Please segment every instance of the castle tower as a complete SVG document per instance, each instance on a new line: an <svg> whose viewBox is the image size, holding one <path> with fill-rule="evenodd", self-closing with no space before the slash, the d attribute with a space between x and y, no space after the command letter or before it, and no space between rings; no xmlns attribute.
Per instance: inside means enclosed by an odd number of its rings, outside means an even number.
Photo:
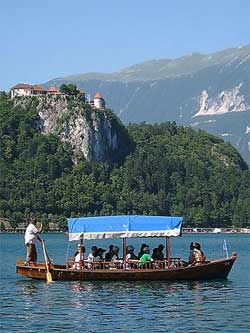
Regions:
<svg viewBox="0 0 250 333"><path fill-rule="evenodd" d="M97 92L94 97L94 107L98 109L102 109L105 108L105 101L101 93L99 92Z"/></svg>

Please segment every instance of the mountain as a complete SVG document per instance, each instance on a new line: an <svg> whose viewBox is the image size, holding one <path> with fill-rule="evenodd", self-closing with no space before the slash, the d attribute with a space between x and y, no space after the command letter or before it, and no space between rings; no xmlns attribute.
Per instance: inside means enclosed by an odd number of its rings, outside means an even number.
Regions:
<svg viewBox="0 0 250 333"><path fill-rule="evenodd" d="M168 121L174 121L182 125L190 125L195 128L201 128L230 142L240 151L246 162L250 165L250 69L250 45L228 49L207 55L198 53L194 53L177 59L165 59L149 61L129 67L114 73L88 73L75 75L54 79L46 83L45 86L54 85L59 86L63 83L74 83L91 95L100 90L103 94L109 107L117 113L123 122L146 122L150 123Z"/></svg>

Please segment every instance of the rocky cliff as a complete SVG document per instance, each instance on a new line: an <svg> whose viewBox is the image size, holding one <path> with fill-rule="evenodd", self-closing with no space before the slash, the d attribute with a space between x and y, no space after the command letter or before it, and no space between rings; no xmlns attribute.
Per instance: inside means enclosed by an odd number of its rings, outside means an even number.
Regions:
<svg viewBox="0 0 250 333"><path fill-rule="evenodd" d="M218 95L210 97L206 90L202 91L199 102L200 106L199 111L192 117L207 115L216 115L223 114L231 112L241 112L250 110L250 105L245 102L245 96L240 93L240 89L243 83L240 83L239 85L227 90L220 92Z"/></svg>
<svg viewBox="0 0 250 333"><path fill-rule="evenodd" d="M89 161L118 161L129 152L132 145L128 136L125 128L114 114L109 110L102 110L92 109L89 105L84 103L78 96L59 96L39 96L31 98L16 98L14 102L16 106L28 107L27 106L35 108L39 116L37 125L44 134L56 134L64 142L70 144L74 152L74 162L76 163L78 158L82 156Z"/></svg>

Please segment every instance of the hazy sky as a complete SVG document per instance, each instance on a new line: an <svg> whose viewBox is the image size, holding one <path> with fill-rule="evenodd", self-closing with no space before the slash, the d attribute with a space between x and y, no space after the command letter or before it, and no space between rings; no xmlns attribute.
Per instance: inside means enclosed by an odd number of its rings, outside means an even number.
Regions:
<svg viewBox="0 0 250 333"><path fill-rule="evenodd" d="M130 0L71 0L44 0L40 1L28 0L2 0L0 14L0 90L7 90L17 82L41 83L53 78L77 73L90 72L111 72L146 60L160 58L173 58L197 51L205 53L216 51L226 48L249 44L249 0Z"/></svg>

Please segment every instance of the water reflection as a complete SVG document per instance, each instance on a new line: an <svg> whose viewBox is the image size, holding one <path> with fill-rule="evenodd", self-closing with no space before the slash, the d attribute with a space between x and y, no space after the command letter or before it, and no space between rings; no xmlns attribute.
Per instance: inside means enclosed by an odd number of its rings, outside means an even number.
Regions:
<svg viewBox="0 0 250 333"><path fill-rule="evenodd" d="M16 290L17 296L23 295L27 295L30 296L37 293L38 292L38 288L37 281L31 280L30 281L24 280L20 280L16 281Z"/></svg>
<svg viewBox="0 0 250 333"><path fill-rule="evenodd" d="M81 281L75 281L77 282L72 282L69 286L72 291L76 293L80 293L86 290L86 291L90 292L94 289L93 288L91 285L87 284L87 285L80 282Z"/></svg>
<svg viewBox="0 0 250 333"><path fill-rule="evenodd" d="M54 330L73 331L81 329L87 332L95 332L100 331L100 326L102 332L118 331L122 332L138 332L142 331L153 332L166 332L166 327L171 327L171 332L180 332L185 326L185 332L207 332L204 325L212 327L219 317L221 324L225 328L230 316L222 311L230 312L230 305L227 301L232 293L233 284L231 281L161 282L156 281L148 282L59 282L48 284L44 281L20 280L15 282L16 294L16 299L8 302L9 309L4 308L3 314L8 321L12 323L12 328L18 331L17 319L22 329L30 332L39 330L48 331ZM238 327L245 325L238 322ZM15 313L15 320L11 314ZM240 328L234 332L241 332ZM14 310L18 307L18 313Z"/></svg>

